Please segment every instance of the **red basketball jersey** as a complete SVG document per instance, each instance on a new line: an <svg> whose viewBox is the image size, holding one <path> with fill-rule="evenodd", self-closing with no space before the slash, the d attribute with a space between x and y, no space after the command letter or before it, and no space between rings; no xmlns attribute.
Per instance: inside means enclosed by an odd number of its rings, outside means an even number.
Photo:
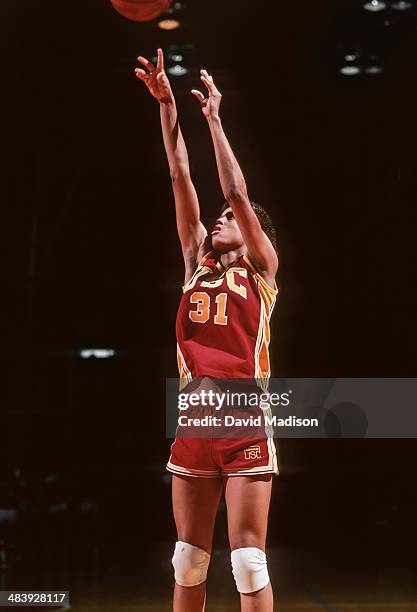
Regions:
<svg viewBox="0 0 417 612"><path fill-rule="evenodd" d="M271 288L257 271L247 256L242 256L227 270L216 257L213 251L203 257L192 277L183 288L183 294L179 307L176 324L178 365L181 381L183 386L196 377L207 376L215 378L248 378L267 379L270 374L269 347L270 333L269 322L278 292L276 284Z"/></svg>

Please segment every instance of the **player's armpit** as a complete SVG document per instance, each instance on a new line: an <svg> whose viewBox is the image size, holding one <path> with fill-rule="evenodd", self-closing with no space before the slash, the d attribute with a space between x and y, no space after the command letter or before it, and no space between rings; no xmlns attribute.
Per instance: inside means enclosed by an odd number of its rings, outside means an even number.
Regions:
<svg viewBox="0 0 417 612"><path fill-rule="evenodd" d="M185 268L185 285L194 273L200 261L209 249L207 245L207 232L205 227L201 224L203 230L200 234L196 233L195 241L193 245L186 247L182 246L182 250Z"/></svg>

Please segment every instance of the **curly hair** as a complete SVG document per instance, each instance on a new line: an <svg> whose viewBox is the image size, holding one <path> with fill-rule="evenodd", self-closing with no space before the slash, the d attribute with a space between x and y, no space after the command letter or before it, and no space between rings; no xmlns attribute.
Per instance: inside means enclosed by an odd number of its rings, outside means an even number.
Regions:
<svg viewBox="0 0 417 612"><path fill-rule="evenodd" d="M275 228L269 215L265 209L260 205L255 202L249 201L260 223L262 229L267 236L271 242L276 252L278 253L277 241ZM220 213L224 212L228 208L230 208L230 206L226 201L221 208Z"/></svg>

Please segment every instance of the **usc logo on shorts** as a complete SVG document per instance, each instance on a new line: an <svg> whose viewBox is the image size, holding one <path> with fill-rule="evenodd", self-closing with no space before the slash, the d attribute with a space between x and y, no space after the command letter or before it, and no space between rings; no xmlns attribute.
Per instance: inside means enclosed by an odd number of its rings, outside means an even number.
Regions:
<svg viewBox="0 0 417 612"><path fill-rule="evenodd" d="M251 446L244 450L244 456L245 460L249 460L260 459L261 457L261 449L259 445L255 445L257 446Z"/></svg>

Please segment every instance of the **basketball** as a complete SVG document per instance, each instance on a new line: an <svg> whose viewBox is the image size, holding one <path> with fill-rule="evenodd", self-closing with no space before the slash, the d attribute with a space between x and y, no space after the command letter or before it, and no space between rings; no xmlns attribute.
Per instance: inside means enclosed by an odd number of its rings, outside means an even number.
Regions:
<svg viewBox="0 0 417 612"><path fill-rule="evenodd" d="M123 16L131 20L140 22L153 20L168 9L171 2L171 0L111 0L113 7Z"/></svg>

